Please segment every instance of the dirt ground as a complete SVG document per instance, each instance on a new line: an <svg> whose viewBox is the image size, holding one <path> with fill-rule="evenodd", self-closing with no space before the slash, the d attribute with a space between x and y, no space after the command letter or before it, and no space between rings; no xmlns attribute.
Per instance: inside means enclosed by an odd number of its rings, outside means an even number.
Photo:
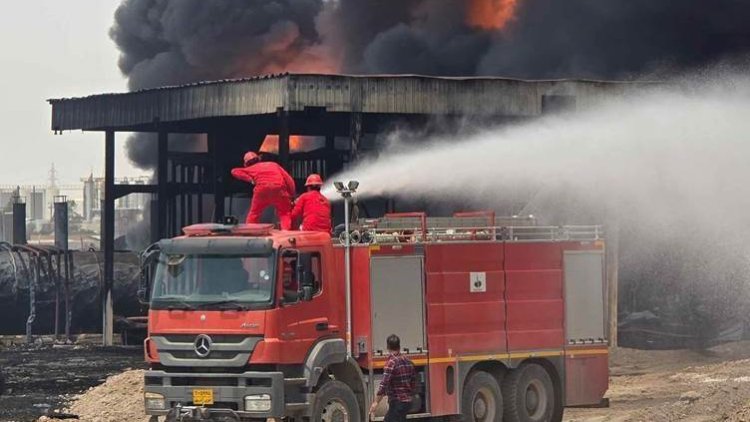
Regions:
<svg viewBox="0 0 750 422"><path fill-rule="evenodd" d="M611 361L611 377L609 393L610 407L598 409L566 409L564 420L568 422L639 421L713 421L750 422L750 343L743 342L719 346L706 352L684 351L642 351L630 349L620 349L613 353ZM67 412L79 415L81 420L95 422L124 421L146 421L142 408L142 370L132 370L111 377L103 384L84 393L73 402Z"/></svg>
<svg viewBox="0 0 750 422"><path fill-rule="evenodd" d="M610 399L610 407L602 409L566 409L564 420L569 422L638 421L750 421L750 342L740 342L720 346L701 353L694 351L643 351L631 349L619 349L611 356L610 371L610 388L606 396Z"/></svg>
<svg viewBox="0 0 750 422"><path fill-rule="evenodd" d="M144 412L143 397L143 370L131 370L110 377L102 384L89 390L77 397L70 407L64 410L65 413L76 415L83 421L91 422L130 421L134 422L149 421ZM52 421L53 419L42 417L39 421Z"/></svg>
<svg viewBox="0 0 750 422"><path fill-rule="evenodd" d="M89 345L54 346L48 345L32 345L26 346L0 347L0 367L6 378L5 390L0 393L0 421L32 421L52 409L60 408L75 395L104 382L108 376L119 373L128 368L140 368L144 366L142 349L118 347L105 348Z"/></svg>

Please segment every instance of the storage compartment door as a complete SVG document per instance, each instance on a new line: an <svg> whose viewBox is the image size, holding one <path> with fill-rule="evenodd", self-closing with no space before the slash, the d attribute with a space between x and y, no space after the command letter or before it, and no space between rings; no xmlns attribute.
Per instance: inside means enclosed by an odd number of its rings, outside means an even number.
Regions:
<svg viewBox="0 0 750 422"><path fill-rule="evenodd" d="M604 255L602 251L565 251L564 256L564 273L566 337L568 345L565 352L565 406L582 405L594 405L600 402L608 387L608 359L606 337L606 317Z"/></svg>
<svg viewBox="0 0 750 422"><path fill-rule="evenodd" d="M373 257L371 264L372 334L373 351L376 357L381 354L387 354L386 339L391 333L400 336L402 350L415 353L425 349L424 320L423 265L422 256L402 256L400 257Z"/></svg>
<svg viewBox="0 0 750 422"><path fill-rule="evenodd" d="M569 345L582 342L591 343L606 343L605 326L606 321L605 316L604 253L600 251L565 251L564 256L564 272L566 339Z"/></svg>

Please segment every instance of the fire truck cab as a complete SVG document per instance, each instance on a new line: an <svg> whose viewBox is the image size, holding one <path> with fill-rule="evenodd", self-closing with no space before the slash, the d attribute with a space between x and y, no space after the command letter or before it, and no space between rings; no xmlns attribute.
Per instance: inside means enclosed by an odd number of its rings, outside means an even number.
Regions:
<svg viewBox="0 0 750 422"><path fill-rule="evenodd" d="M430 219L423 214L399 214L373 220L361 220L339 239L322 233L274 230L270 225L203 224L184 228L184 236L163 240L150 250L144 266L150 305L145 353L150 368L145 375L145 405L147 414L172 420L201 420L206 419L348 421L382 420L387 409L385 401L372 417L366 413L379 385L387 356L386 337L396 333L401 339L402 352L414 362L419 380L410 418L462 415L468 421L560 421L565 406L599 404L608 387L608 353L603 232L599 226L541 227L526 219L497 218L491 213L469 214ZM353 245L344 247L347 235Z"/></svg>

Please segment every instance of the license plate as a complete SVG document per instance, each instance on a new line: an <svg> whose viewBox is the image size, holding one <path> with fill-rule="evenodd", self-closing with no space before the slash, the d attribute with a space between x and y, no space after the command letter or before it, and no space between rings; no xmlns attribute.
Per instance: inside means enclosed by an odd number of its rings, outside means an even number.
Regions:
<svg viewBox="0 0 750 422"><path fill-rule="evenodd" d="M193 399L193 404L198 406L207 405L213 405L214 403L213 390L209 389L196 389L192 391Z"/></svg>

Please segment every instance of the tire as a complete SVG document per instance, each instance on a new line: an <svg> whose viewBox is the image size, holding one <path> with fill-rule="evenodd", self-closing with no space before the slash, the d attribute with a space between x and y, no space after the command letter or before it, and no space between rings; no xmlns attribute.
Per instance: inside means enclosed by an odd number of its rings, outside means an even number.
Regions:
<svg viewBox="0 0 750 422"><path fill-rule="evenodd" d="M555 406L552 415L551 422L562 422L564 414L564 407L562 403L562 399L561 395L556 392L555 397Z"/></svg>
<svg viewBox="0 0 750 422"><path fill-rule="evenodd" d="M470 375L463 388L461 402L462 417L465 422L501 422L503 419L503 397L497 381L493 376L486 372L482 371L476 371Z"/></svg>
<svg viewBox="0 0 750 422"><path fill-rule="evenodd" d="M352 390L345 384L339 381L332 380L324 383L317 392L311 420L318 422L360 422L360 411L357 400Z"/></svg>
<svg viewBox="0 0 750 422"><path fill-rule="evenodd" d="M504 416L506 422L552 422L556 415L558 407L556 401L554 387L550 376L542 366L535 364L524 364L513 370L505 377L502 390L505 401L505 411Z"/></svg>

